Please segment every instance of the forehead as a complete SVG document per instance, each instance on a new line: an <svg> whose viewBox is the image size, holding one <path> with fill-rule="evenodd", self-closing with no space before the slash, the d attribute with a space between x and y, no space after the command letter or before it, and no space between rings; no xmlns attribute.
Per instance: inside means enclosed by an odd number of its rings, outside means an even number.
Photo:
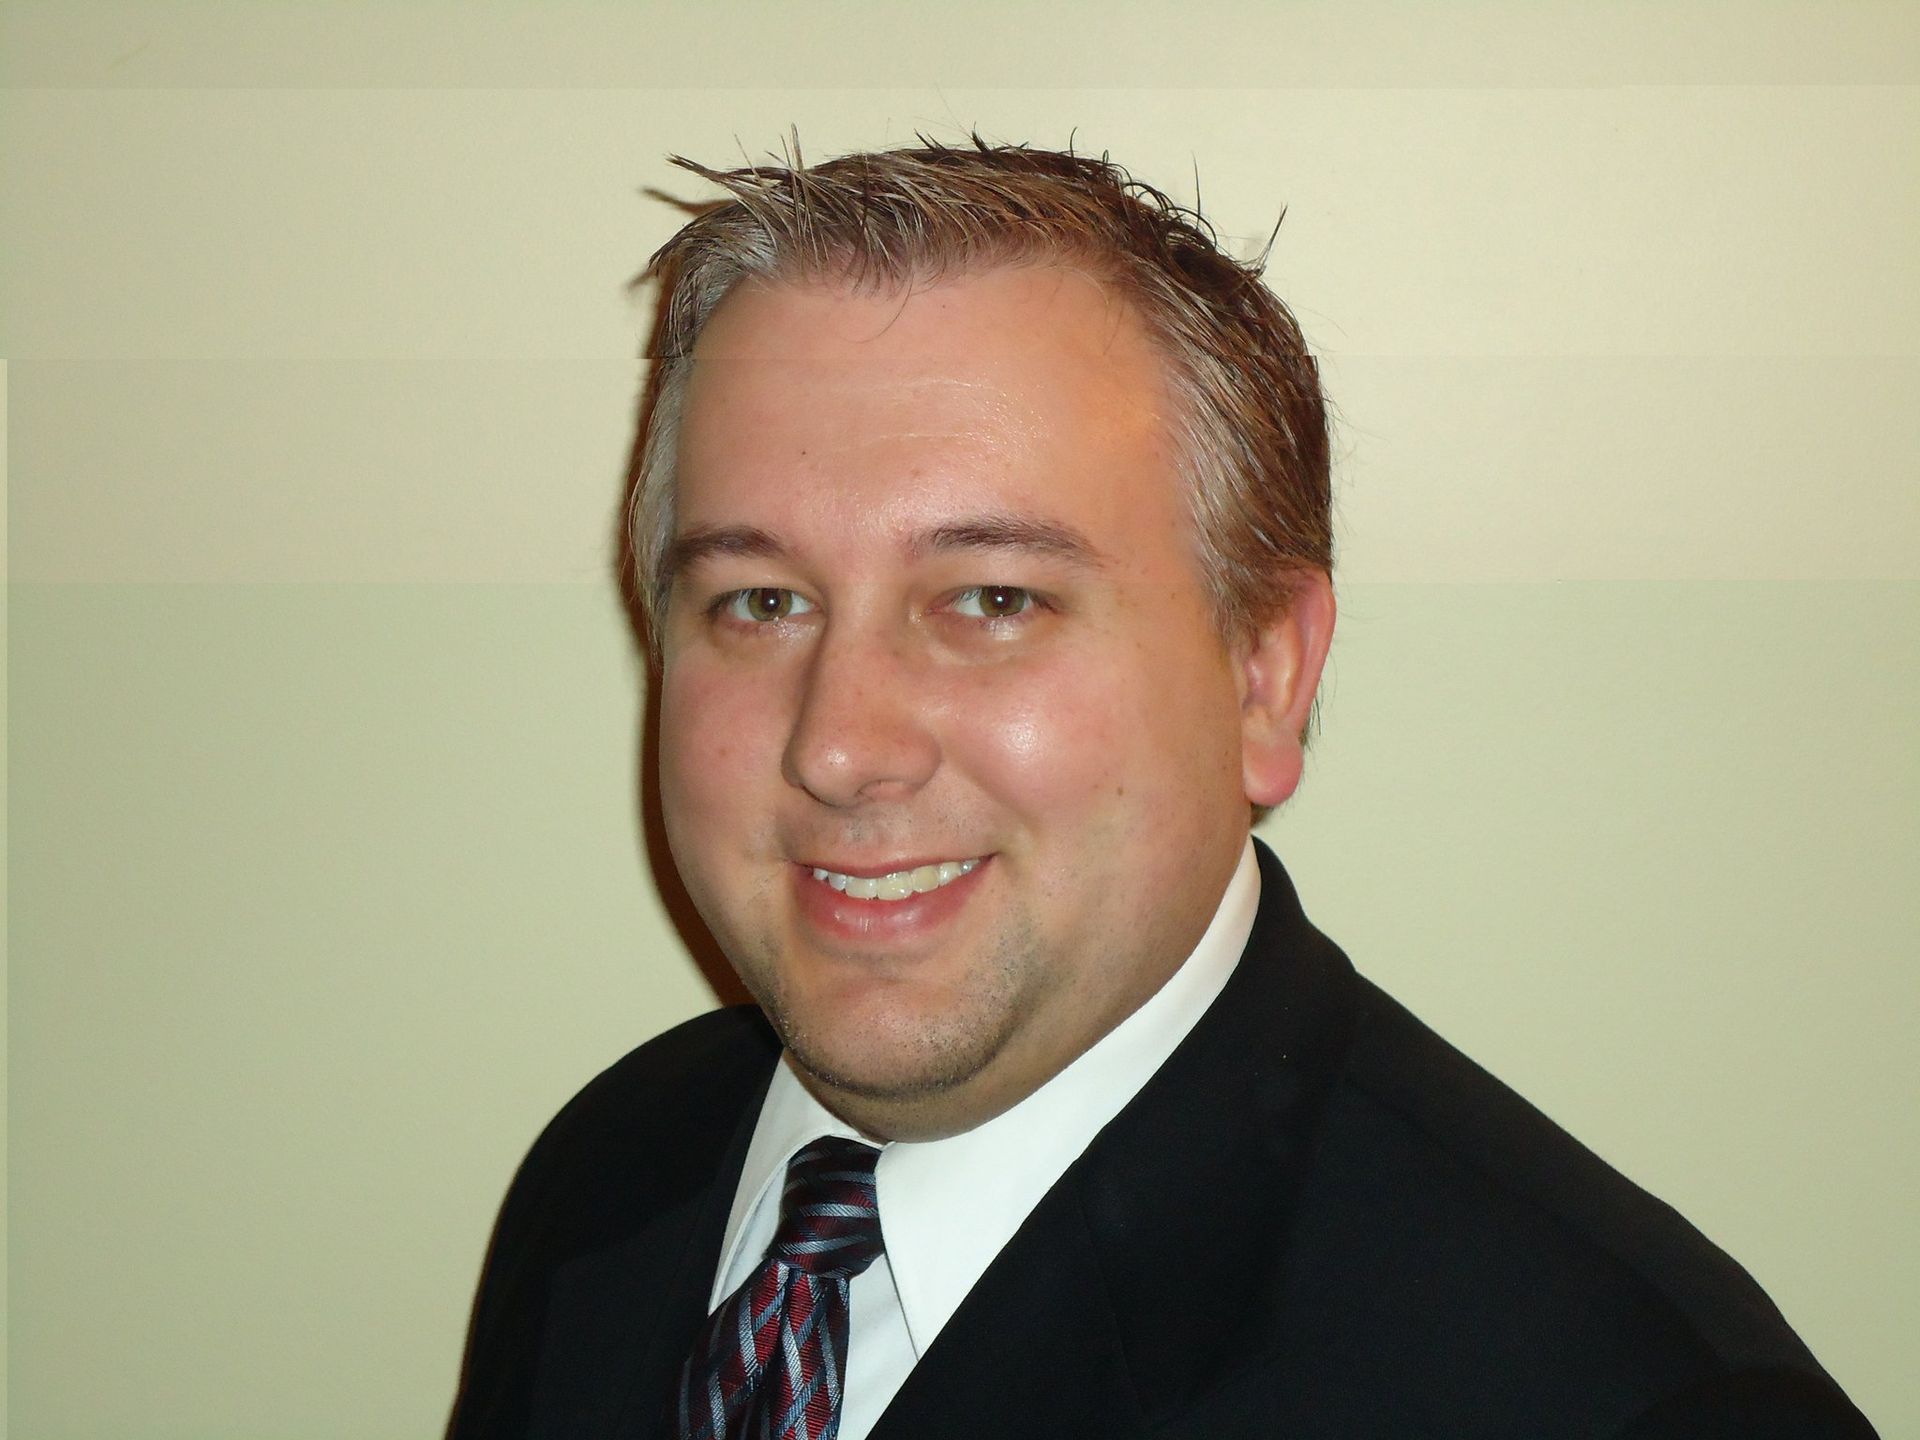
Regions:
<svg viewBox="0 0 1920 1440"><path fill-rule="evenodd" d="M1107 349L1117 328L1137 327L1130 304L1085 269L1063 264L1033 263L959 271L919 282L866 284L847 277L747 278L728 292L702 330L694 352L699 359L776 359L826 361L850 358L845 345L864 352L883 340L901 352L933 353L948 361L964 361L975 349L1005 341L1046 336L1069 347ZM1040 328L1032 323L1042 311L1051 324Z"/></svg>
<svg viewBox="0 0 1920 1440"><path fill-rule="evenodd" d="M1133 307L1081 271L1035 265L963 275L907 290L874 291L824 283L747 283L719 306L697 345L684 403L679 456L679 525L738 522L740 509L777 509L783 497L812 506L924 510L948 500L1142 508L1163 520L1173 497L1167 420L1171 408L1163 365Z"/></svg>

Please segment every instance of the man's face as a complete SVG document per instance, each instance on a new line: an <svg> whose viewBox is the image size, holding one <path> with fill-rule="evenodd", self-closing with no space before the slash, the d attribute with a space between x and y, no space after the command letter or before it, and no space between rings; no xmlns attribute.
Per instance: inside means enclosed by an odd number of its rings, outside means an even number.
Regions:
<svg viewBox="0 0 1920 1440"><path fill-rule="evenodd" d="M1243 668L1212 622L1166 431L1170 403L1160 363L1132 311L1078 271L1022 267L957 277L911 293L867 294L824 285L747 285L721 304L697 347L679 447L677 527L663 637L662 798L672 852L695 903L824 1102L867 1131L907 1138L960 1131L1019 1101L1137 1007L1183 960L1207 925L1243 845L1249 804L1242 774Z"/></svg>

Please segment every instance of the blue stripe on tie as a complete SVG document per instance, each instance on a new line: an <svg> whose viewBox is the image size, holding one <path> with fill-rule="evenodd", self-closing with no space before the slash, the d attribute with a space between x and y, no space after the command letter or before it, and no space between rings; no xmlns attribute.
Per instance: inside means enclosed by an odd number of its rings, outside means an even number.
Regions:
<svg viewBox="0 0 1920 1440"><path fill-rule="evenodd" d="M837 1440L844 1393L850 1277L865 1270L884 1250L871 1165L880 1152L853 1140L831 1136L806 1147L789 1162L775 1237L758 1269L715 1311L682 1372L674 1428L678 1440ZM762 1346L772 1351L763 1365L755 1357Z"/></svg>

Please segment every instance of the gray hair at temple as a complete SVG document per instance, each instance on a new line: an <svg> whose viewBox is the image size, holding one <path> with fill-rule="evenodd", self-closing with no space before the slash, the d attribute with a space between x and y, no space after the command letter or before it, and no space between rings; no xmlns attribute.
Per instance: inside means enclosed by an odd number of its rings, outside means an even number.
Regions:
<svg viewBox="0 0 1920 1440"><path fill-rule="evenodd" d="M1317 369L1292 314L1260 281L1261 263L1243 264L1222 253L1208 222L1105 159L977 140L968 148L935 144L849 155L807 167L799 159L720 172L676 156L672 162L722 187L732 197L704 209L653 256L648 270L662 285L651 412L633 485L630 536L638 597L656 626L668 599L661 564L674 533L674 472L679 424L694 347L706 322L735 285L744 280L835 282L885 291L1003 266L1057 264L1082 270L1131 304L1163 358L1175 404L1171 441L1186 481L1200 567L1222 635L1238 636L1283 612L1302 570L1332 571L1332 536L1327 417Z"/></svg>

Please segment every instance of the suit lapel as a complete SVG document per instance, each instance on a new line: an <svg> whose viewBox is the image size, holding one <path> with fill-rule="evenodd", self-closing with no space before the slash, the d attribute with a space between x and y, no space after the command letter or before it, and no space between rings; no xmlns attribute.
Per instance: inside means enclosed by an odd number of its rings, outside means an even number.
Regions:
<svg viewBox="0 0 1920 1440"><path fill-rule="evenodd" d="M1149 1083L1066 1172L991 1266L920 1361L873 1433L873 1440L918 1440L995 1434L1124 1437L1160 1428L1282 1343L1276 1300L1284 1290L1288 1220L1327 1088L1344 1055L1354 1024L1354 978L1345 957L1307 922L1279 861L1260 845L1261 904L1243 960L1220 997Z"/></svg>
<svg viewBox="0 0 1920 1440"><path fill-rule="evenodd" d="M535 1440L642 1440L671 1434L670 1409L680 1370L707 1315L707 1303L731 1202L771 1070L770 1065L748 1101L736 1110L731 1131L719 1124L712 1132L724 1143L705 1154L662 1158L661 1165L681 1164L706 1180L605 1247L573 1257L555 1272L549 1299L547 1335L528 1434Z"/></svg>
<svg viewBox="0 0 1920 1440"><path fill-rule="evenodd" d="M971 1440L1000 1435L1084 1436L1120 1440L1145 1434L1099 1250L1071 1191L1056 1185L987 1272L921 1358L873 1430L870 1440Z"/></svg>

